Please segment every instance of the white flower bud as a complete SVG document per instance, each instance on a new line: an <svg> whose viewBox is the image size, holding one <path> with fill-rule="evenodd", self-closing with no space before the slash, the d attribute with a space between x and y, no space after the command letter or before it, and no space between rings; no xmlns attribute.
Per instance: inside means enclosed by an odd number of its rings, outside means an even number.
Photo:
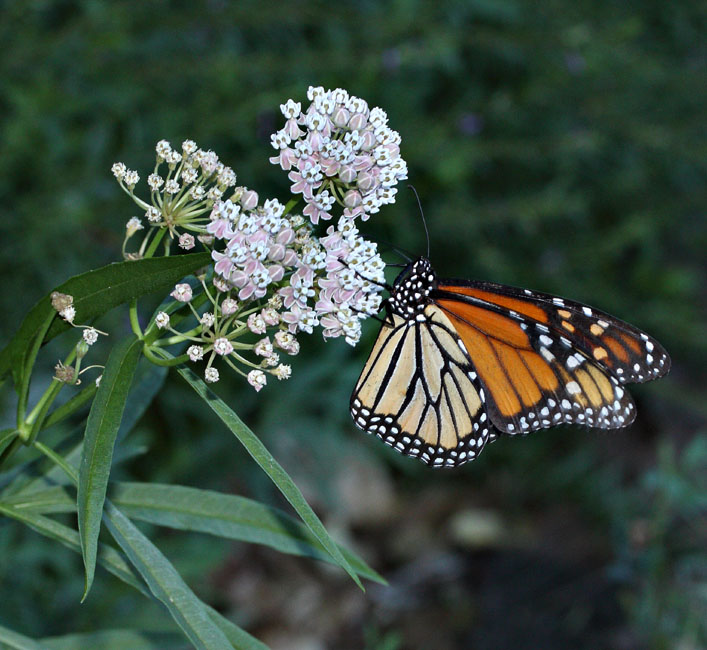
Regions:
<svg viewBox="0 0 707 650"><path fill-rule="evenodd" d="M258 392L265 386L267 381L266 376L264 372L260 370L253 370L248 374L247 379L248 383Z"/></svg>
<svg viewBox="0 0 707 650"><path fill-rule="evenodd" d="M219 381L219 373L217 369L213 367L208 367L205 372L205 381L208 383L215 383Z"/></svg>
<svg viewBox="0 0 707 650"><path fill-rule="evenodd" d="M192 362L196 362L203 359L204 352L204 348L202 346L192 345L187 350L187 354L189 358Z"/></svg>
<svg viewBox="0 0 707 650"><path fill-rule="evenodd" d="M155 318L155 323L158 329L164 329L168 327L170 323L170 319L168 314L164 311L160 311Z"/></svg>

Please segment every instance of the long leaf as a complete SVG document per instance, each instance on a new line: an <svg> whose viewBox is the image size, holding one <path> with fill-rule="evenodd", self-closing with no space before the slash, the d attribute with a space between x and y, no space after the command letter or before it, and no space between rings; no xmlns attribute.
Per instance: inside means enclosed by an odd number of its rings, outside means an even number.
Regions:
<svg viewBox="0 0 707 650"><path fill-rule="evenodd" d="M78 524L85 569L85 598L92 584L95 568L96 552L106 491L110 472L114 444L143 343L134 336L123 340L114 347L107 361L101 382L88 417L80 468L77 495L77 506Z"/></svg>
<svg viewBox="0 0 707 650"><path fill-rule="evenodd" d="M24 523L37 532L59 542L77 553L81 553L78 532L51 519L40 515L33 511L33 503L28 503L26 508L18 508L13 504L5 502L0 502L0 513ZM114 575L135 588L149 598L153 598L151 593L137 576L133 569L126 561L123 555L108 545L99 544L98 563ZM211 620L215 623L235 648L243 648L247 650L268 650L266 646L239 627L234 624L208 605L202 603ZM55 503L65 503L65 500L55 495ZM47 502L49 497L47 493Z"/></svg>
<svg viewBox="0 0 707 650"><path fill-rule="evenodd" d="M118 441L122 441L142 417L154 399L161 389L168 374L168 368L157 366L144 358L139 363L128 398L130 409L124 413L117 436Z"/></svg>
<svg viewBox="0 0 707 650"><path fill-rule="evenodd" d="M73 634L57 637L48 637L41 640L42 647L51 650L128 650L154 650L167 647L175 647L180 639L177 635L144 632L137 630L104 630L95 632L80 634Z"/></svg>
<svg viewBox="0 0 707 650"><path fill-rule="evenodd" d="M229 649L233 648L226 636L210 617L204 605L194 594L167 558L137 528L119 509L107 500L104 520L114 538L144 579L154 596L165 605L174 619L197 649Z"/></svg>
<svg viewBox="0 0 707 650"><path fill-rule="evenodd" d="M52 519L26 509L22 509L8 503L0 502L0 513L23 523L37 532L52 539L77 552L81 552L79 536L75 530ZM112 547L100 543L98 551L98 562L117 577L150 597L150 594L122 555Z"/></svg>
<svg viewBox="0 0 707 650"><path fill-rule="evenodd" d="M75 322L84 323L105 313L116 306L156 291L165 290L185 276L207 263L210 258L208 253L191 254L116 263L75 276L55 289L60 292L73 296L76 313ZM20 379L24 351L28 349L32 339L52 312L50 292L35 305L26 316L17 332L0 354L0 379L12 368L16 386ZM70 328L66 321L56 318L44 338L44 343Z"/></svg>
<svg viewBox="0 0 707 650"><path fill-rule="evenodd" d="M305 524L338 565L344 569L361 589L365 590L357 575L330 536L293 481L258 438L222 400L217 396L188 368L179 368L179 373L205 401L231 431L270 478L293 507Z"/></svg>
<svg viewBox="0 0 707 650"><path fill-rule="evenodd" d="M221 537L266 545L281 552L310 557L328 562L334 562L322 545L306 527L282 511L243 497L177 485L121 482L116 484L111 492L111 499L130 518L177 529L206 533ZM359 575L384 584L384 579L353 553L339 546L342 553ZM60 508L66 506L66 495L44 494L35 496L28 506L34 508Z"/></svg>
<svg viewBox="0 0 707 650"><path fill-rule="evenodd" d="M15 508L20 511L30 511L34 513L43 515L61 513L76 512L76 499L69 494L63 486L54 486L41 490L34 490L24 491L8 497L3 498L2 502Z"/></svg>
<svg viewBox="0 0 707 650"><path fill-rule="evenodd" d="M15 650L43 650L43 646L34 640L18 633L6 627L0 626L0 647Z"/></svg>

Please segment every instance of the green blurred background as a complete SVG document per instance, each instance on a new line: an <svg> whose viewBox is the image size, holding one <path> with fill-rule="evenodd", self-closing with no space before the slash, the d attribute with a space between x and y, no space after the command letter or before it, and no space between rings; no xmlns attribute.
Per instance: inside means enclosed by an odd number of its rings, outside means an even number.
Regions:
<svg viewBox="0 0 707 650"><path fill-rule="evenodd" d="M671 374L660 382L632 388L639 416L630 429L606 433L562 426L521 440L502 439L460 471L432 471L355 431L347 413L348 395L378 328L372 321L355 351L339 341L310 340L294 364L293 379L256 394L236 381L223 381L218 389L282 461L336 536L361 552L391 583L362 594L339 573L304 560L197 535L150 530L150 534L205 599L277 649L366 648L698 648L707 645L706 475L705 286L707 144L704 115L707 6L698 2L523 1L519 0L306 2L80 2L0 2L0 241L3 284L0 333L5 341L35 300L66 278L118 258L125 221L136 212L111 177L110 165L118 159L147 177L157 139L194 139L236 169L241 183L285 201L289 185L284 173L269 164L269 135L283 123L277 106L290 97L304 102L308 84L345 88L387 111L425 209L434 264L442 275L486 279L561 294L612 312L657 336L674 358ZM80 558L29 532L0 520L0 623L35 637L115 627L171 630L166 616L103 572L83 606ZM125 442L126 452L138 454L117 468L118 476L231 491L280 504L272 489L229 435L175 377L169 377L156 402ZM364 225L366 235L423 254L427 245L414 197L403 187L398 201ZM104 324L116 333L128 326L123 312Z"/></svg>

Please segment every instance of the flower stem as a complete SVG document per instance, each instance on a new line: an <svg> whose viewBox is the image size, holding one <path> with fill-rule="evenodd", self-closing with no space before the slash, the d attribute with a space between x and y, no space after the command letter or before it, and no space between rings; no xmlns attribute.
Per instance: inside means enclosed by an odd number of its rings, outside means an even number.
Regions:
<svg viewBox="0 0 707 650"><path fill-rule="evenodd" d="M281 216L285 216L286 215L296 206L300 199L296 198L292 198L287 203Z"/></svg>
<svg viewBox="0 0 707 650"><path fill-rule="evenodd" d="M138 312L138 304L137 297L131 301L129 309L129 315L131 327L134 333L138 338L138 339L142 340L144 335L142 331L139 323Z"/></svg>
<svg viewBox="0 0 707 650"><path fill-rule="evenodd" d="M189 360L188 354L184 354L170 359L166 359L162 357L163 351L158 348L149 347L145 346L143 350L143 353L150 362L156 365L164 367L170 367L182 364Z"/></svg>
<svg viewBox="0 0 707 650"><path fill-rule="evenodd" d="M22 430L27 408L32 369L42 343L47 332L56 314L53 308L49 315L41 325L34 339L21 369L21 380L18 393L17 418L17 428Z"/></svg>
<svg viewBox="0 0 707 650"><path fill-rule="evenodd" d="M153 256L165 234L166 229L162 228L156 235L145 253L144 258L150 258Z"/></svg>

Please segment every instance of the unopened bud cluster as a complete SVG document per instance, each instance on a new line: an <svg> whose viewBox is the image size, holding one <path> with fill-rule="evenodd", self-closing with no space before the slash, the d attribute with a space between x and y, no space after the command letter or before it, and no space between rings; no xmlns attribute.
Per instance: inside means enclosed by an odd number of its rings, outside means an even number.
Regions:
<svg viewBox="0 0 707 650"><path fill-rule="evenodd" d="M129 169L121 161L112 165L112 172L121 186L144 212L144 220L153 228L168 228L171 237L177 239L180 249L189 250L195 247L197 237L208 244L211 240L204 232L213 204L225 197L237 202L242 199L247 202L252 194L245 188L236 186L236 175L232 168L225 166L213 151L200 149L193 140L184 140L180 150L173 149L169 141L161 140L156 144L156 163L153 171L147 178L146 184L149 191L149 201L142 198L135 192L141 177L137 172ZM143 220L133 216L126 224L126 240L144 227ZM138 254L129 257L139 256L145 251L143 246Z"/></svg>

